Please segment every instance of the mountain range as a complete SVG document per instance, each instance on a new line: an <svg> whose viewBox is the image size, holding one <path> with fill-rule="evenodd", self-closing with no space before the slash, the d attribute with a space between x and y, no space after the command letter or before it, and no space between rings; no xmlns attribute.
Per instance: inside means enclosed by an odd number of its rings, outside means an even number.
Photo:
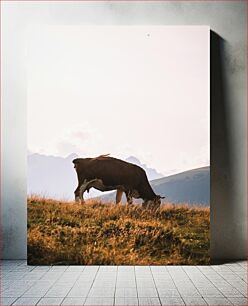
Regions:
<svg viewBox="0 0 248 306"><path fill-rule="evenodd" d="M27 190L28 194L36 194L57 199L74 199L74 191L77 186L77 177L73 167L72 160L80 156L76 155L78 154L73 153L65 158L56 156L50 156L42 154L35 153L33 154L29 154L27 160L28 167L27 180ZM154 169L149 167L141 163L135 156L130 156L125 160L135 164L143 168L146 172L149 180L151 180L163 177L163 175ZM96 190L91 189L90 194L85 196L93 197L103 194Z"/></svg>
<svg viewBox="0 0 248 306"><path fill-rule="evenodd" d="M36 153L34 154L29 154L27 160L28 164L27 187L27 191L28 195L32 194L36 194L57 199L61 199L70 200L74 198L74 191L77 186L77 177L73 167L72 160L78 157L77 154L71 154L65 158L56 156L50 156ZM167 197L162 201L165 202L199 204L208 206L210 201L210 167L204 167L183 172L165 177L155 169L149 167L145 164L142 164L135 156L130 156L125 160L143 168L146 172L155 193ZM114 201L115 197L115 192L102 193L93 189L90 192L89 197L97 197L104 201ZM126 200L124 194L122 202Z"/></svg>
<svg viewBox="0 0 248 306"><path fill-rule="evenodd" d="M165 177L150 181L150 183L155 193L165 197L162 201L162 203L170 202L175 203L182 203L195 204L205 206L209 206L210 200L210 167L202 167L173 175ZM115 200L115 192L114 192L101 196L100 199L107 202L109 201L111 202ZM121 202L126 202L126 198L124 194ZM141 200L135 200L135 202L141 202Z"/></svg>

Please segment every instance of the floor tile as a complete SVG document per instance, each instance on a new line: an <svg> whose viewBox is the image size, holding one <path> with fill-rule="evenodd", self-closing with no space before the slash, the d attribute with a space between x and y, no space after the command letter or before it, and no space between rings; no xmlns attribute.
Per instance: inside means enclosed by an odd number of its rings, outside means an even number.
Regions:
<svg viewBox="0 0 248 306"><path fill-rule="evenodd" d="M105 288L91 288L90 292L89 293L88 297L102 297L100 298L104 297L109 298L114 297L115 288L113 287L109 287Z"/></svg>
<svg viewBox="0 0 248 306"><path fill-rule="evenodd" d="M179 289L178 287L179 294L183 297L201 297L201 294L197 291L198 290L194 288L188 289Z"/></svg>
<svg viewBox="0 0 248 306"><path fill-rule="evenodd" d="M150 279L136 278L136 282L138 287L142 287L143 288L147 287L152 288L150 287L155 287L155 284L152 278Z"/></svg>
<svg viewBox="0 0 248 306"><path fill-rule="evenodd" d="M88 273L91 272L97 272L99 270L99 266L95 266L91 265L93 266L85 266L84 272Z"/></svg>
<svg viewBox="0 0 248 306"><path fill-rule="evenodd" d="M51 268L51 266L36 266L35 268L34 266L33 272L46 272L50 270Z"/></svg>
<svg viewBox="0 0 248 306"><path fill-rule="evenodd" d="M164 298L160 298L160 299L162 306L166 306L181 305L185 305L184 301L180 298L176 298L162 297Z"/></svg>
<svg viewBox="0 0 248 306"><path fill-rule="evenodd" d="M86 299L84 298L70 298L66 297L63 301L61 305L74 305L83 306L85 302Z"/></svg>
<svg viewBox="0 0 248 306"><path fill-rule="evenodd" d="M1 297L0 302L0 304L1 306L10 305L17 300L17 297L11 297L13 298L9 297Z"/></svg>
<svg viewBox="0 0 248 306"><path fill-rule="evenodd" d="M197 297L183 297L183 299L186 305L198 306L207 305L207 304L204 299L200 297L201 298Z"/></svg>
<svg viewBox="0 0 248 306"><path fill-rule="evenodd" d="M228 299L233 305L237 305L241 306L246 305L244 306L248 305L248 301L247 298L243 297L244 298L228 298Z"/></svg>
<svg viewBox="0 0 248 306"><path fill-rule="evenodd" d="M11 288L4 290L1 294L2 297L19 297L23 295L27 289L22 289L24 288L16 289Z"/></svg>
<svg viewBox="0 0 248 306"><path fill-rule="evenodd" d="M116 283L116 287L136 287L136 283L135 279L130 280L126 279L118 279Z"/></svg>
<svg viewBox="0 0 248 306"><path fill-rule="evenodd" d="M69 291L67 296L70 297L87 297L88 294L90 290L91 286L85 285L87 286L83 285L84 286L80 285L76 285L78 286L73 286L70 291Z"/></svg>
<svg viewBox="0 0 248 306"><path fill-rule="evenodd" d="M52 298L59 297L65 297L67 295L71 288L71 286L63 285L55 285L53 286L49 289L45 295L45 297L54 297Z"/></svg>
<svg viewBox="0 0 248 306"><path fill-rule="evenodd" d="M219 291L226 297L243 297L242 293L237 290L231 286L225 287L227 288L222 288L218 286Z"/></svg>
<svg viewBox="0 0 248 306"><path fill-rule="evenodd" d="M152 288L146 287L148 288L144 287L139 287L137 288L138 292L138 297L158 297L158 293L155 287L150 287Z"/></svg>
<svg viewBox="0 0 248 306"><path fill-rule="evenodd" d="M134 266L118 266L118 273L123 272L134 272Z"/></svg>
<svg viewBox="0 0 248 306"><path fill-rule="evenodd" d="M150 266L150 269L152 273L165 273L166 271L166 267L164 266Z"/></svg>
<svg viewBox="0 0 248 306"><path fill-rule="evenodd" d="M153 273L153 276L154 280L165 280L170 281L168 280L172 281L172 279L169 273L167 272L163 273Z"/></svg>
<svg viewBox="0 0 248 306"><path fill-rule="evenodd" d="M176 287L173 281L166 281L162 280L156 281L155 279L155 286L158 288L165 288L172 289L176 288Z"/></svg>
<svg viewBox="0 0 248 306"><path fill-rule="evenodd" d="M117 268L119 267L116 266L100 266L99 268L99 272L117 272Z"/></svg>
<svg viewBox="0 0 248 306"><path fill-rule="evenodd" d="M24 297L43 297L47 292L50 289L51 285L50 283L44 282L37 282L37 283L23 294Z"/></svg>
<svg viewBox="0 0 248 306"><path fill-rule="evenodd" d="M120 287L122 288L116 288L115 295L115 297L123 297L128 298L137 297L137 289L135 288L129 288L123 287L125 288Z"/></svg>
<svg viewBox="0 0 248 306"><path fill-rule="evenodd" d="M46 306L55 305L57 306L61 304L63 300L63 298L41 298L41 299L38 303L37 305L42 305Z"/></svg>
<svg viewBox="0 0 248 306"><path fill-rule="evenodd" d="M93 284L93 288L102 287L115 287L116 281L117 280L108 279L104 280L105 279L101 280L95 280Z"/></svg>
<svg viewBox="0 0 248 306"><path fill-rule="evenodd" d="M51 272L50 271L46 272L42 277L41 280L45 280L45 281L49 280L53 280L55 281L60 278L62 277L63 272Z"/></svg>
<svg viewBox="0 0 248 306"><path fill-rule="evenodd" d="M66 271L69 266L66 266L63 265L59 266L52 266L50 270L50 272L62 272Z"/></svg>
<svg viewBox="0 0 248 306"><path fill-rule="evenodd" d="M135 279L136 277L135 272L134 274L134 269L133 272L127 271L118 271L117 275L117 279Z"/></svg>
<svg viewBox="0 0 248 306"><path fill-rule="evenodd" d="M9 272L5 277L6 279L17 280L22 280L25 274L29 273L27 272Z"/></svg>
<svg viewBox="0 0 248 306"><path fill-rule="evenodd" d="M71 265L73 266L69 266L66 271L67 272L83 272L85 268L85 266L76 266L78 265L75 266Z"/></svg>
<svg viewBox="0 0 248 306"><path fill-rule="evenodd" d="M161 288L157 288L159 296L160 297L180 297L180 295L177 289L173 289Z"/></svg>
<svg viewBox="0 0 248 306"><path fill-rule="evenodd" d="M202 288L197 288L201 296L205 297L218 298L222 298L223 296L223 295L219 290L206 287Z"/></svg>
<svg viewBox="0 0 248 306"><path fill-rule="evenodd" d="M114 298L87 298L84 305L91 306L112 306L114 303Z"/></svg>
<svg viewBox="0 0 248 306"><path fill-rule="evenodd" d="M141 298L137 299L139 300L139 306L160 306L161 304L159 298Z"/></svg>
<svg viewBox="0 0 248 306"><path fill-rule="evenodd" d="M224 298L210 298L206 297L208 298L204 298L208 305L213 306L221 305L225 306L228 305L232 305L230 301L226 298L222 297Z"/></svg>
<svg viewBox="0 0 248 306"><path fill-rule="evenodd" d="M29 297L24 298L20 297L22 298L18 298L13 304L14 305L22 305L27 306L27 305L31 306L32 305L36 305L40 299L41 298L27 298Z"/></svg>
<svg viewBox="0 0 248 306"><path fill-rule="evenodd" d="M115 300L115 305L121 306L125 306L128 305L133 306L138 305L138 298L128 298L120 297L116 297Z"/></svg>

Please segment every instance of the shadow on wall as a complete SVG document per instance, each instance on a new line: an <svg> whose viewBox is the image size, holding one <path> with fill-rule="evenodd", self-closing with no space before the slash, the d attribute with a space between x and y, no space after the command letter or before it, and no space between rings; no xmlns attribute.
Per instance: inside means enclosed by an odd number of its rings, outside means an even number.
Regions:
<svg viewBox="0 0 248 306"><path fill-rule="evenodd" d="M211 30L210 35L210 116L211 120L210 125L210 139L211 144L210 148L210 156L211 174L210 178L211 194L210 198L211 208L211 240L210 253L212 263L220 262L221 259L224 263L223 254L227 254L221 245L221 241L227 241L224 237L229 234L228 228L232 228L231 224L236 221L231 217L233 217L235 206L232 200L232 184L233 178L230 160L231 160L230 139L230 133L228 130L228 120L227 115L228 113L226 99L226 91L224 79L224 60L223 56L225 53L225 40ZM232 239L235 239L234 233L232 233ZM237 239L240 239L237 234Z"/></svg>

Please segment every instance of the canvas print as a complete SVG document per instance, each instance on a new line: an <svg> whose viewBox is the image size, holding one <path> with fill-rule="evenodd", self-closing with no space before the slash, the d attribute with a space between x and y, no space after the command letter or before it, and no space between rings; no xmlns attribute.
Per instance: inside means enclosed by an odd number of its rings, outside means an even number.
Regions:
<svg viewBox="0 0 248 306"><path fill-rule="evenodd" d="M210 225L210 164L209 41L209 26L75 26L34 25L28 32L27 60L28 64L27 117L28 150L27 157L28 264L62 265L189 265L209 263Z"/></svg>

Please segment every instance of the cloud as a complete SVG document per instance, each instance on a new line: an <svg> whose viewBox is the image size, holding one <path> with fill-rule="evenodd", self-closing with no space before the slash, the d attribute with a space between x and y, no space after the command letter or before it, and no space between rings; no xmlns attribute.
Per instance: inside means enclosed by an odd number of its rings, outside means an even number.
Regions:
<svg viewBox="0 0 248 306"><path fill-rule="evenodd" d="M83 155L83 150L73 143L72 143L68 141L64 141L57 144L57 148L59 156L67 156L72 153L75 153L79 155Z"/></svg>
<svg viewBox="0 0 248 306"><path fill-rule="evenodd" d="M93 156L98 154L102 154L101 148L103 147L103 140L100 132L95 130L87 121L83 124L75 126L69 130L68 129L60 139L56 145L57 152L56 153L60 156L66 156L72 153L75 153L80 156Z"/></svg>

